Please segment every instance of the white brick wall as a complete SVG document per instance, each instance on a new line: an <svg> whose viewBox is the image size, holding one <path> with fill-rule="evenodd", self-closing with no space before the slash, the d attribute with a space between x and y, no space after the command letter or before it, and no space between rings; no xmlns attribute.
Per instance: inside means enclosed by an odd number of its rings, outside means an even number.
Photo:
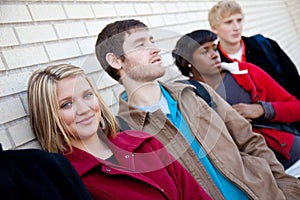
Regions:
<svg viewBox="0 0 300 200"><path fill-rule="evenodd" d="M144 0L140 1L134 0L76 0L45 0L41 1L1 1L0 10L0 141L4 149L31 148L40 148L33 135L29 125L28 112L26 98L26 88L28 78L34 69L46 67L51 64L56 64L66 62L81 66L88 73L90 78L98 88L106 103L111 107L112 111L116 113L118 108L117 97L124 88L107 75L101 68L94 54L94 45L97 35L107 23L118 19L129 18L139 19L149 26L162 50L162 57L167 69L167 73L161 80L167 81L180 77L179 73L173 62L170 52L174 46L177 39L180 35L193 30L209 28L207 20L208 9L218 1L216 0ZM257 33L261 33L274 39L281 45L300 69L300 56L298 56L300 48L300 5L297 0L238 0L245 12L244 35L249 35Z"/></svg>
<svg viewBox="0 0 300 200"><path fill-rule="evenodd" d="M53 40L57 40L57 37L53 28L51 24L46 24L48 25L33 25L25 26L15 27L15 30L20 40L21 45L22 44L35 43L49 41ZM34 37L32 36L34 33Z"/></svg>
<svg viewBox="0 0 300 200"><path fill-rule="evenodd" d="M32 4L34 5L29 5L29 9L34 20L35 21L45 21L58 20L62 20L67 18L63 8L62 5L58 4L57 5L49 4L36 5Z"/></svg>

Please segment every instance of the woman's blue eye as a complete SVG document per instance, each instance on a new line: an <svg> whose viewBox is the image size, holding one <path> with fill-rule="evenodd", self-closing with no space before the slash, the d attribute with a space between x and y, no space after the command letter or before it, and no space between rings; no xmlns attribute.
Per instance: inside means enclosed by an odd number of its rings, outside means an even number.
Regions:
<svg viewBox="0 0 300 200"><path fill-rule="evenodd" d="M72 103L70 102L67 102L63 103L60 107L60 108L65 109L71 106Z"/></svg>
<svg viewBox="0 0 300 200"><path fill-rule="evenodd" d="M91 92L86 94L83 96L87 98L94 95L93 94L92 92Z"/></svg>

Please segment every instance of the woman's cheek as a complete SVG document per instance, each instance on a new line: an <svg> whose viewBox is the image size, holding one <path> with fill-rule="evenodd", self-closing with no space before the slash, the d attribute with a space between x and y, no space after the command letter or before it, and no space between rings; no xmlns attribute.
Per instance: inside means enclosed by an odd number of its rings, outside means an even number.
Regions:
<svg viewBox="0 0 300 200"><path fill-rule="evenodd" d="M68 109L70 110L64 110L60 112L61 117L64 122L67 126L71 126L71 125L75 124L75 115L72 109Z"/></svg>

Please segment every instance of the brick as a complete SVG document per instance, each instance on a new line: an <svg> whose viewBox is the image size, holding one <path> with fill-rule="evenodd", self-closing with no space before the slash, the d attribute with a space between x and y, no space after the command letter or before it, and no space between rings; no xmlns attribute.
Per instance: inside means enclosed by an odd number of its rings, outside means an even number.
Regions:
<svg viewBox="0 0 300 200"><path fill-rule="evenodd" d="M186 4L188 5L188 6L191 11L193 11L193 10L205 12L207 16L207 10L211 8L215 3L213 2L190 2Z"/></svg>
<svg viewBox="0 0 300 200"><path fill-rule="evenodd" d="M10 132L11 137L14 142L16 146L19 146L30 141L34 139L35 137L32 131L30 126L29 121L24 121L8 128L9 134Z"/></svg>
<svg viewBox="0 0 300 200"><path fill-rule="evenodd" d="M164 21L161 15L156 15L154 16L150 16L148 17L149 21L151 27L163 26L164 25Z"/></svg>
<svg viewBox="0 0 300 200"><path fill-rule="evenodd" d="M191 20L187 17L189 16L185 13L178 13L180 14L176 14L176 16L178 23L187 23Z"/></svg>
<svg viewBox="0 0 300 200"><path fill-rule="evenodd" d="M97 36L103 28L107 25L108 21L109 20L98 20L100 21L92 22L86 22L86 26L89 34L92 36Z"/></svg>
<svg viewBox="0 0 300 200"><path fill-rule="evenodd" d="M173 14L169 14L167 15L163 15L163 18L166 23L166 25L175 24L177 24L177 19L175 15Z"/></svg>
<svg viewBox="0 0 300 200"><path fill-rule="evenodd" d="M66 15L65 14L62 6L60 5L44 4L42 5L29 5L29 8L33 17L34 21L38 21L55 20L59 20L66 19Z"/></svg>
<svg viewBox="0 0 300 200"><path fill-rule="evenodd" d="M179 12L179 8L178 10L177 5L176 3L165 3L165 7L168 13L175 13Z"/></svg>
<svg viewBox="0 0 300 200"><path fill-rule="evenodd" d="M19 47L8 50L3 50L2 52L7 64L9 69L19 68L24 66L28 66L41 63L48 62L48 59L43 47L39 46L35 46L33 47Z"/></svg>
<svg viewBox="0 0 300 200"><path fill-rule="evenodd" d="M32 21L32 20L28 11L27 7L24 5L1 5L0 8L0 23L9 23L24 22L28 22Z"/></svg>
<svg viewBox="0 0 300 200"><path fill-rule="evenodd" d="M26 114L22 104L19 98L14 98L14 99L7 101L1 102L0 105L0 124L6 123L13 120L26 116Z"/></svg>
<svg viewBox="0 0 300 200"><path fill-rule="evenodd" d="M85 57L80 61L82 62L77 65L82 67L81 68L86 72L84 73L91 74L89 73L99 72L99 73L103 70L95 55L96 54L93 54L89 55Z"/></svg>
<svg viewBox="0 0 300 200"><path fill-rule="evenodd" d="M18 41L12 28L4 27L0 27L0 47L16 45L18 44Z"/></svg>
<svg viewBox="0 0 300 200"><path fill-rule="evenodd" d="M99 18L112 17L117 16L116 10L115 9L113 5L114 4L101 4L99 5L92 5L92 8L97 18Z"/></svg>
<svg viewBox="0 0 300 200"><path fill-rule="evenodd" d="M3 149L3 150L7 150L12 148L13 146L11 143L9 138L5 129L1 130L0 131L0 142Z"/></svg>
<svg viewBox="0 0 300 200"><path fill-rule="evenodd" d="M67 13L68 18L73 19L81 19L94 18L94 16L91 7L88 5L64 5L66 13Z"/></svg>
<svg viewBox="0 0 300 200"><path fill-rule="evenodd" d="M131 16L136 15L136 13L133 5L128 3L117 3L119 4L115 4L116 9L119 16Z"/></svg>
<svg viewBox="0 0 300 200"><path fill-rule="evenodd" d="M116 84L118 84L118 82L116 81L108 75L106 71L102 70L104 71L102 71L98 73L93 74L91 77L93 81L95 86L97 87L95 88L104 88L112 86Z"/></svg>
<svg viewBox="0 0 300 200"><path fill-rule="evenodd" d="M31 148L36 149L42 149L40 143L36 140L34 140L30 142L16 148L17 149L28 149L30 148L33 149Z"/></svg>
<svg viewBox="0 0 300 200"><path fill-rule="evenodd" d="M0 58L0 71L6 70L5 69L5 68L4 64L2 60L2 58Z"/></svg>
<svg viewBox="0 0 300 200"><path fill-rule="evenodd" d="M137 16L133 18L142 22L150 28L152 28L149 22L148 17L149 16Z"/></svg>
<svg viewBox="0 0 300 200"><path fill-rule="evenodd" d="M152 14L152 11L150 5L147 3L137 3L135 4L134 5L135 9L137 14L139 15Z"/></svg>
<svg viewBox="0 0 300 200"><path fill-rule="evenodd" d="M108 107L110 108L110 109L113 114L113 115L117 115L118 113L119 108L119 104L115 104Z"/></svg>
<svg viewBox="0 0 300 200"><path fill-rule="evenodd" d="M112 89L108 89L106 90L102 90L100 91L100 95L106 104L106 105L110 106L118 102L118 99L115 98L113 94L113 90Z"/></svg>
<svg viewBox="0 0 300 200"><path fill-rule="evenodd" d="M160 13L162 14L166 13L165 5L162 3L151 3L150 5L152 9L152 11L154 14L158 14Z"/></svg>
<svg viewBox="0 0 300 200"><path fill-rule="evenodd" d="M90 54L95 52L95 48L94 48L96 41L96 39L94 38L85 38L87 39L78 40L78 43L82 53L85 54Z"/></svg>
<svg viewBox="0 0 300 200"><path fill-rule="evenodd" d="M50 25L33 25L35 26L31 26L15 27L15 28L19 38L22 44L31 43L49 41L58 39L57 38L55 32L52 26Z"/></svg>
<svg viewBox="0 0 300 200"><path fill-rule="evenodd" d="M187 3L179 2L178 4L177 2L177 7L181 12L185 12L189 11L189 8Z"/></svg>
<svg viewBox="0 0 300 200"><path fill-rule="evenodd" d="M174 64L173 58L171 54L169 53L165 53L167 54L162 54L161 57L162 61L164 66L168 66Z"/></svg>
<svg viewBox="0 0 300 200"><path fill-rule="evenodd" d="M55 24L55 28L58 34L59 39L64 39L69 38L80 37L87 36L88 34L85 27L83 23L63 23L59 24Z"/></svg>
<svg viewBox="0 0 300 200"><path fill-rule="evenodd" d="M51 61L61 59L73 57L81 55L80 50L76 42L74 41L68 41L59 43L52 44L48 44L45 46Z"/></svg>
<svg viewBox="0 0 300 200"><path fill-rule="evenodd" d="M0 76L0 89L1 87L0 93L0 97L6 96L18 93L24 91L26 91L27 84L27 80L31 73L28 71L23 73L4 75L6 76Z"/></svg>

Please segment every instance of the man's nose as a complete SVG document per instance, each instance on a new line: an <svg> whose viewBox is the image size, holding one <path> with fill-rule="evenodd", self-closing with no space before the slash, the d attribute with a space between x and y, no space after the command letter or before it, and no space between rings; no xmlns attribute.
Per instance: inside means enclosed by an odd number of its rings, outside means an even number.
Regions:
<svg viewBox="0 0 300 200"><path fill-rule="evenodd" d="M152 44L151 47L148 48L151 48L151 54L157 54L161 51L160 50L155 44Z"/></svg>

